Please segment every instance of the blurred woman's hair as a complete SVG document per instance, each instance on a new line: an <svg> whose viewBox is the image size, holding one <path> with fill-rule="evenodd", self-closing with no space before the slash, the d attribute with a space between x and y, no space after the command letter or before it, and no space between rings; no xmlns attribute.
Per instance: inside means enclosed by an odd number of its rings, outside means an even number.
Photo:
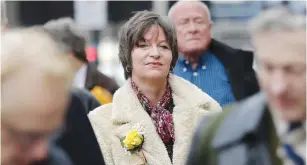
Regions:
<svg viewBox="0 0 307 165"><path fill-rule="evenodd" d="M46 78L52 78L52 79L64 81L68 88L71 86L71 82L74 75L73 70L68 58L63 57L63 52L59 50L58 45L48 34L44 32L42 28L36 28L20 29L11 29L1 35L1 81L2 85L19 73L19 72L31 69L39 70ZM29 78L31 78L31 73L29 73Z"/></svg>
<svg viewBox="0 0 307 165"><path fill-rule="evenodd" d="M131 77L132 65L131 53L136 44L140 41L144 39L144 35L151 27L155 25L159 25L163 30L165 34L167 41L171 48L172 55L171 70L172 71L175 65L178 58L177 40L176 33L174 26L168 19L168 17L162 17L158 14L146 10L144 11L139 11L124 24L120 30L119 37L119 58L121 62L124 69L125 77L126 79Z"/></svg>

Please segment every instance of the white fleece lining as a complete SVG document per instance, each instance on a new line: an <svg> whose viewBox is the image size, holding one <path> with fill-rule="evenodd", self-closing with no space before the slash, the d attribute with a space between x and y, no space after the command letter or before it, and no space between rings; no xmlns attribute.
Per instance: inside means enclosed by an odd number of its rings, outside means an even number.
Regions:
<svg viewBox="0 0 307 165"><path fill-rule="evenodd" d="M104 157L106 165L138 165L144 163L143 158L139 155L136 154L130 155L125 154L120 142L120 138L124 137L129 130L136 124L143 120L145 125L144 142L142 149L148 164L153 165L172 165L166 149L153 124L150 117L141 105L130 85L130 79L114 94L113 104L102 105L91 112L88 115ZM169 82L173 92L172 94L175 106L173 112L175 135L175 142L173 148L173 165L183 165L185 164L191 142L192 137L200 119L205 115L221 112L221 108L217 102L194 85L183 79L174 75L169 75ZM209 105L207 109L201 108L203 104Z"/></svg>

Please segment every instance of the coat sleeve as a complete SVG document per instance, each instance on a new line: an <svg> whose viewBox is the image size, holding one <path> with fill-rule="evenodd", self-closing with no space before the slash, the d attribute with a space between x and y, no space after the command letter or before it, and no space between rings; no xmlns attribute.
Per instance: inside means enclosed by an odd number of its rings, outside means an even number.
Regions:
<svg viewBox="0 0 307 165"><path fill-rule="evenodd" d="M207 131L209 124L219 115L217 114L214 115L204 116L199 125L195 133L192 142L192 146L191 144L190 150L187 161L186 165L205 165L203 164L210 165L206 162L200 160L205 160L201 158L205 156L206 155L202 155L202 154L204 150L204 144L207 139L205 139L205 132Z"/></svg>
<svg viewBox="0 0 307 165"><path fill-rule="evenodd" d="M112 104L107 104L97 108L89 113L88 116L96 137L101 151L103 155L104 161L106 165L114 165L114 160L113 162L111 143L112 145L111 138L112 134L108 134L105 132L111 132L112 128L110 119L111 118L111 114Z"/></svg>

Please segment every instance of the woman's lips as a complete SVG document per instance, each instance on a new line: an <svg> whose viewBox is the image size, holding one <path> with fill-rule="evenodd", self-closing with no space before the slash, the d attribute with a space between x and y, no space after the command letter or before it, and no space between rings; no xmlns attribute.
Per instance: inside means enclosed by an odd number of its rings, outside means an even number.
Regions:
<svg viewBox="0 0 307 165"><path fill-rule="evenodd" d="M151 62L147 63L147 65L161 66L162 64L159 62Z"/></svg>

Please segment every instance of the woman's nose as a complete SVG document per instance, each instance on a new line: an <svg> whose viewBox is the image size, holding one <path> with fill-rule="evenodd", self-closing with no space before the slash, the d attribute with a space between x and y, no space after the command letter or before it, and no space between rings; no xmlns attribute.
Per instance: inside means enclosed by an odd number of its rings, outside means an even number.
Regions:
<svg viewBox="0 0 307 165"><path fill-rule="evenodd" d="M159 58L160 57L160 53L157 47L158 46L153 46L151 50L150 51L150 56L155 58Z"/></svg>

